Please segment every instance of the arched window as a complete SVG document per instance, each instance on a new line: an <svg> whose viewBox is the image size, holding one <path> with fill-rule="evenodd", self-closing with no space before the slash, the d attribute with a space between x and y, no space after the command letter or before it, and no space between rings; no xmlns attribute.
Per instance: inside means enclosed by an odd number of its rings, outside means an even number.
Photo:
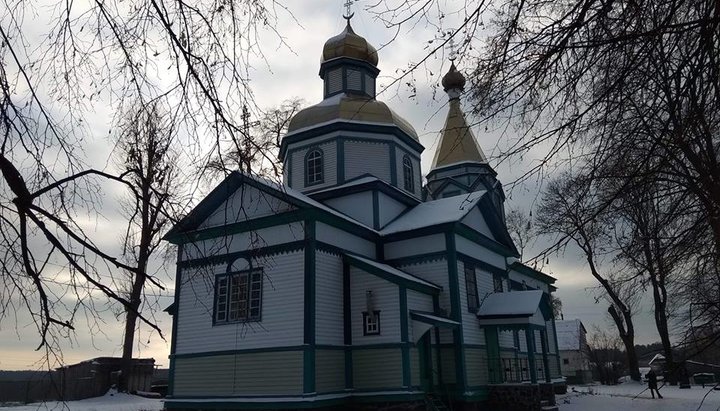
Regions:
<svg viewBox="0 0 720 411"><path fill-rule="evenodd" d="M306 158L306 185L311 185L318 184L322 183L324 178L323 165L323 152L319 149L312 149L307 153Z"/></svg>
<svg viewBox="0 0 720 411"><path fill-rule="evenodd" d="M414 185L413 166L411 161L408 155L403 156L403 166L404 184L404 188L410 192L414 192Z"/></svg>

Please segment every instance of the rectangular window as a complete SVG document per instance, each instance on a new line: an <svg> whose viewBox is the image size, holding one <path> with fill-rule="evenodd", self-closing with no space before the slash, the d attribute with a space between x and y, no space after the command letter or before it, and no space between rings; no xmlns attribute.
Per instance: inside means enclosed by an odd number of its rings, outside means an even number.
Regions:
<svg viewBox="0 0 720 411"><path fill-rule="evenodd" d="M363 335L380 335L380 311L373 311L373 313L363 312Z"/></svg>
<svg viewBox="0 0 720 411"><path fill-rule="evenodd" d="M565 365L569 365L569 360L568 358L564 358L563 360L563 364Z"/></svg>
<svg viewBox="0 0 720 411"><path fill-rule="evenodd" d="M232 323L246 321L259 321L261 315L262 283L263 273L261 268L235 273L220 275L216 276L215 313L215 324Z"/></svg>
<svg viewBox="0 0 720 411"><path fill-rule="evenodd" d="M472 313L476 313L478 309L479 303L478 297L476 276L475 269L472 265L466 264L464 269L466 286L468 311Z"/></svg>
<svg viewBox="0 0 720 411"><path fill-rule="evenodd" d="M498 293L502 293L503 291L503 281L502 277L495 275L493 277L494 292Z"/></svg>

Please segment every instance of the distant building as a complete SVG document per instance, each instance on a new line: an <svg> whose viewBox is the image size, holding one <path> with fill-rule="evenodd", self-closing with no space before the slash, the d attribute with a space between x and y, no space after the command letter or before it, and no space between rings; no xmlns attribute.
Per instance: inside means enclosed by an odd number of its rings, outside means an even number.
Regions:
<svg viewBox="0 0 720 411"><path fill-rule="evenodd" d="M566 377L569 384L579 384L591 382L592 378L592 372L588 356L589 352L586 337L587 332L584 326L579 319L563 321L557 321L556 326L561 364L561 369L562 375Z"/></svg>

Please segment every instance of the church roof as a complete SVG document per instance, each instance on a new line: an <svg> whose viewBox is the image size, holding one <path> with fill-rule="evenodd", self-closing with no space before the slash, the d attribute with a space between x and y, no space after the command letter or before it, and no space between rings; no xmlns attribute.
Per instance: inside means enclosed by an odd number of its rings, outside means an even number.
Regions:
<svg viewBox="0 0 720 411"><path fill-rule="evenodd" d="M382 263L366 258L350 254L345 254L345 256L351 263L359 268L376 273L380 272L384 273L383 277L392 282L411 283L419 286L423 289L427 290L435 294L442 291L442 287L418 277L395 268L386 264Z"/></svg>
<svg viewBox="0 0 720 411"><path fill-rule="evenodd" d="M337 35L327 40L323 48L321 63L337 58L343 57L356 59L365 61L377 67L378 62L378 55L377 51L372 45L368 43L366 39L356 34L351 27L350 20L347 18L347 24L344 30Z"/></svg>
<svg viewBox="0 0 720 411"><path fill-rule="evenodd" d="M455 196L422 203L411 209L386 226L381 232L382 235L386 235L446 223L458 221L462 219L471 209L477 205L481 198L486 193L485 189L471 193Z"/></svg>
<svg viewBox="0 0 720 411"><path fill-rule="evenodd" d="M432 163L431 169L468 161L483 163L487 163L487 158L478 144L461 108L459 97L465 83L465 79L455 66L453 62L449 71L443 78L443 86L450 96L448 114L440 136L440 141Z"/></svg>
<svg viewBox="0 0 720 411"><path fill-rule="evenodd" d="M391 125L396 126L412 138L418 142L418 136L412 125L393 111L384 103L371 98L359 96L353 96L342 93L327 98L315 105L306 108L300 111L291 119L286 136L315 127L339 121L368 124Z"/></svg>
<svg viewBox="0 0 720 411"><path fill-rule="evenodd" d="M478 317L528 317L534 315L539 309L543 293L541 290L528 290L526 291L519 291L499 293L492 293L486 296L483 301L477 312Z"/></svg>

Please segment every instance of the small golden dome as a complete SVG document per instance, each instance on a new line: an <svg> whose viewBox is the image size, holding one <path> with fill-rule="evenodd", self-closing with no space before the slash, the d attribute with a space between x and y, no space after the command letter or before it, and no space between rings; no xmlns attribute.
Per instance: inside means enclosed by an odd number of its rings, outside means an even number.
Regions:
<svg viewBox="0 0 720 411"><path fill-rule="evenodd" d="M328 98L318 104L304 109L297 113L290 121L288 129L288 134L318 126L336 121L344 121L368 123L396 126L416 141L419 140L417 134L412 125L394 112L384 103L373 99L339 94Z"/></svg>
<svg viewBox="0 0 720 411"><path fill-rule="evenodd" d="M449 70L442 78L442 85L445 91L453 89L458 89L463 90L466 81L465 77L457 69L453 61Z"/></svg>
<svg viewBox="0 0 720 411"><path fill-rule="evenodd" d="M378 59L377 50L362 37L356 34L353 30L348 19L346 28L339 34L327 40L323 48L321 63L323 63L336 58L343 57L351 58L365 61L377 67Z"/></svg>

